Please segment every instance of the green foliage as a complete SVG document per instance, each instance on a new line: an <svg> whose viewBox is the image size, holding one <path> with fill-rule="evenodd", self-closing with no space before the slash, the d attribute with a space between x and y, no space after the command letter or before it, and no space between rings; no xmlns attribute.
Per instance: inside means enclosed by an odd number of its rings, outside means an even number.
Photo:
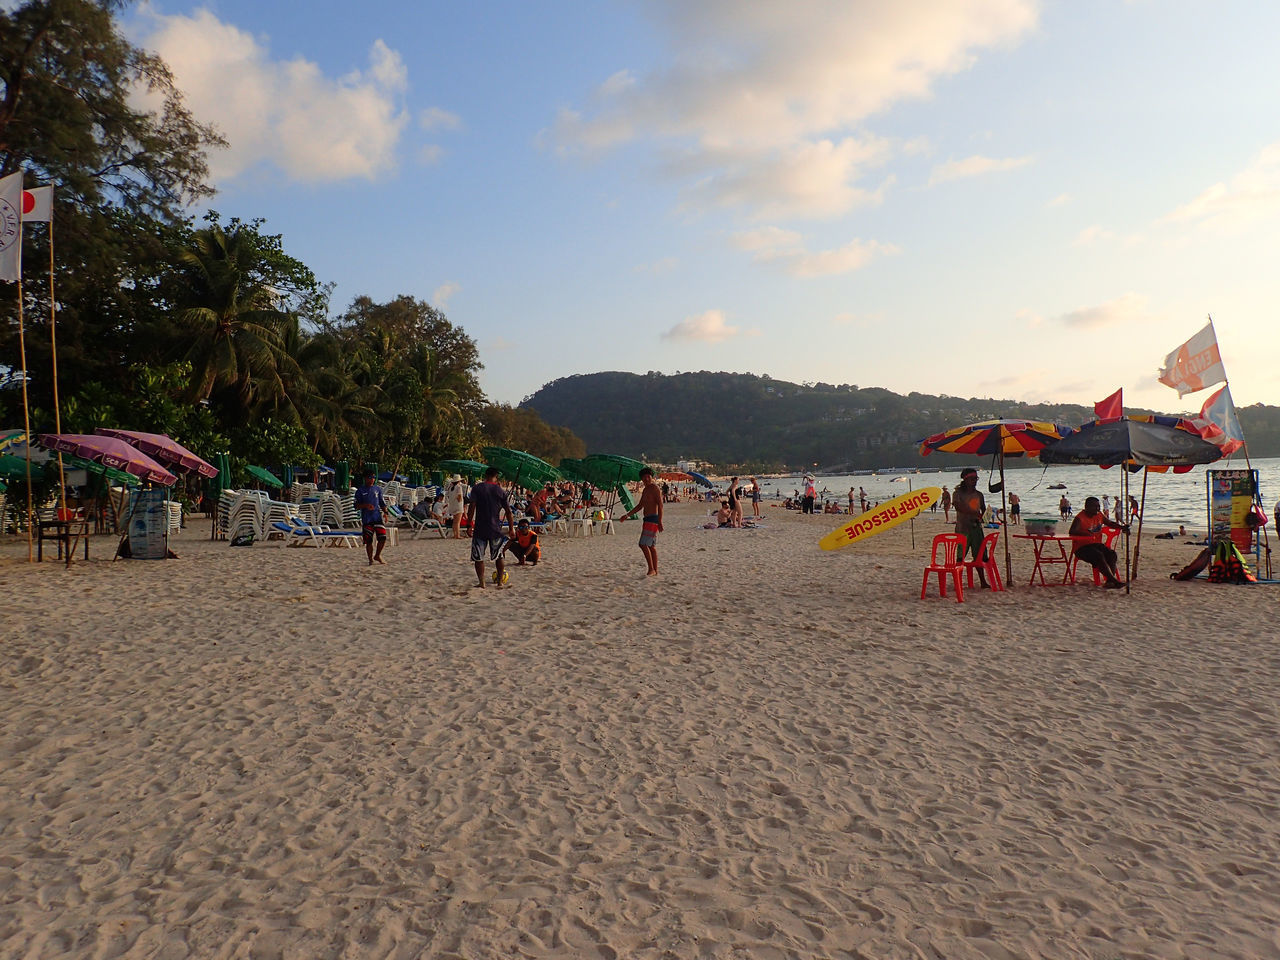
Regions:
<svg viewBox="0 0 1280 960"><path fill-rule="evenodd" d="M245 425L233 431L231 447L236 459L257 465L318 466L322 460L312 450L306 431L300 426L269 419Z"/></svg>
<svg viewBox="0 0 1280 960"><path fill-rule="evenodd" d="M532 409L501 404L488 404L480 413L485 435L490 439L491 445L524 451L556 465L564 457L577 459L585 456L586 446L569 428L550 426Z"/></svg>
<svg viewBox="0 0 1280 960"><path fill-rule="evenodd" d="M582 438L591 451L608 451L651 461L669 462L693 457L725 470L764 472L816 466L825 471L948 462L941 454L922 459L917 448L924 437L967 423L1000 417L1049 420L1073 426L1093 417L1092 407L1068 404L1035 404L986 398L961 398L913 393L903 396L881 388L823 384L802 385L746 374L699 372L671 376L610 372L570 377L550 382L520 405L538 412L548 423L564 425ZM1254 457L1280 455L1280 409L1260 406L1242 409L1239 414Z"/></svg>

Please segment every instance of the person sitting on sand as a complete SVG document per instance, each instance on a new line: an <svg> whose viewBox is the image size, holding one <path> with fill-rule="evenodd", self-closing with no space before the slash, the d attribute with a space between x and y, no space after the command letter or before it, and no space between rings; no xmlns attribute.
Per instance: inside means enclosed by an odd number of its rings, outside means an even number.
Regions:
<svg viewBox="0 0 1280 960"><path fill-rule="evenodd" d="M532 529L528 518L520 518L514 535L507 545L507 549L517 560L517 565L522 566L527 563L536 566L541 558L539 536Z"/></svg>
<svg viewBox="0 0 1280 960"><path fill-rule="evenodd" d="M716 514L716 523L718 527L730 527L732 520L732 509L727 501L721 501L721 505L720 509Z"/></svg>
<svg viewBox="0 0 1280 960"><path fill-rule="evenodd" d="M1102 514L1099 500L1095 497L1087 497L1083 511L1075 516L1068 534L1074 538L1080 538L1073 543L1073 552L1078 559L1086 562L1105 577L1107 589L1116 589L1124 586L1124 582L1120 580L1117 567L1118 557L1117 552L1100 542L1102 528L1107 527L1120 530L1128 530L1128 525L1115 523Z"/></svg>

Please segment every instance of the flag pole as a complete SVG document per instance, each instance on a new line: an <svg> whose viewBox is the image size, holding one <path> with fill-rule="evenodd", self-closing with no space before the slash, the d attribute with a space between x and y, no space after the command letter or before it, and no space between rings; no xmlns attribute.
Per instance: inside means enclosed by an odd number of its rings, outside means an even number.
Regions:
<svg viewBox="0 0 1280 960"><path fill-rule="evenodd" d="M49 262L50 332L52 373L52 394L55 418L55 432L61 434L59 389L56 338L56 305L55 282L54 229L52 211L48 220ZM59 498L60 512L59 519L66 519L66 485L63 455L61 449L57 453L59 476ZM72 551L68 551L68 566Z"/></svg>
<svg viewBox="0 0 1280 960"><path fill-rule="evenodd" d="M32 525L34 521L31 468L31 435L28 390L28 373L25 346L23 307L23 293L20 273L16 281L17 299L17 313L20 353L20 360L22 367L22 394L24 418L26 473L27 513L27 529L28 563L33 561Z"/></svg>
<svg viewBox="0 0 1280 960"><path fill-rule="evenodd" d="M1261 496L1255 477L1247 442L1244 436L1243 427L1235 410L1234 398L1230 395L1230 382L1225 369L1225 363L1222 363L1223 380L1231 410L1239 427L1244 455L1251 482L1252 501L1265 515L1266 509L1261 500ZM1268 534L1265 525L1259 525L1256 535L1259 539L1265 541L1267 573L1267 580L1272 578L1271 551ZM1216 329L1211 314L1207 316L1210 327L1213 331L1214 340L1217 344ZM1210 523L1210 535L1212 532L1212 524ZM1209 537L1212 546L1212 536Z"/></svg>

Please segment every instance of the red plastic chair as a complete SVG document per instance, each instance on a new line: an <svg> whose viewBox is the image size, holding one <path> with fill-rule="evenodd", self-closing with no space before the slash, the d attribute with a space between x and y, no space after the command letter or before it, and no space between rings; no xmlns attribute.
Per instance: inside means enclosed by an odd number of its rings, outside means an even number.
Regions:
<svg viewBox="0 0 1280 960"><path fill-rule="evenodd" d="M1102 534L1086 542L1096 542L1101 543L1110 549L1121 531L1115 528L1103 528ZM1078 555L1073 548L1070 570L1070 581L1076 584L1076 570L1078 562ZM1102 575L1095 567L1091 567L1095 586L1100 585L1105 581Z"/></svg>
<svg viewBox="0 0 1280 960"><path fill-rule="evenodd" d="M936 535L933 541L931 564L925 568L922 584L921 599L925 598L931 573L937 573L940 596L946 597L946 579L949 575L953 579L957 602L963 602L963 590L961 578L963 570L962 556L967 543L966 537L954 533Z"/></svg>
<svg viewBox="0 0 1280 960"><path fill-rule="evenodd" d="M986 536L983 541L977 559L964 562L963 566L967 574L968 588L973 589L975 571L980 571L987 577L992 591L1004 591L1000 570L996 560L996 545L1000 532L996 531Z"/></svg>

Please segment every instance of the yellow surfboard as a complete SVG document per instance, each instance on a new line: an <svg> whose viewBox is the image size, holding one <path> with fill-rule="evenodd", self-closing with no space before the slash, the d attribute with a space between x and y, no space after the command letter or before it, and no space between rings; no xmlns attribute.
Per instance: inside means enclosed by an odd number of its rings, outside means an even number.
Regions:
<svg viewBox="0 0 1280 960"><path fill-rule="evenodd" d="M940 500L942 493L941 487L928 487L911 491L886 502L854 518L846 525L829 533L820 540L819 545L823 550L836 550L870 537L911 519Z"/></svg>

